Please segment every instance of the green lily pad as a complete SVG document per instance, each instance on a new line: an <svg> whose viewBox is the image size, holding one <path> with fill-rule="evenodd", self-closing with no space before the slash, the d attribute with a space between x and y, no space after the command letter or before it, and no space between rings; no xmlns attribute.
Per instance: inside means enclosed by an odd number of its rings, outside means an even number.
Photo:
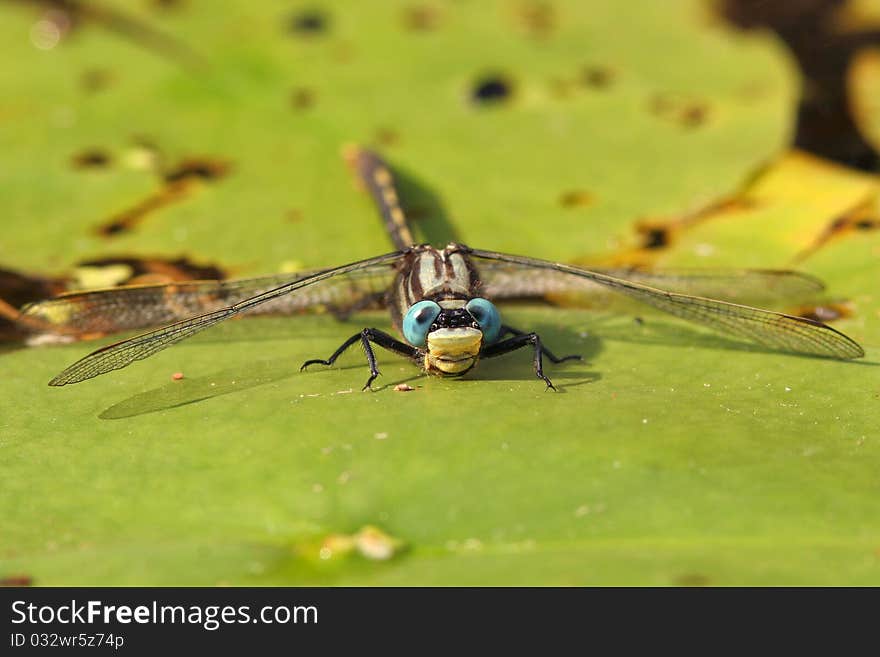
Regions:
<svg viewBox="0 0 880 657"><path fill-rule="evenodd" d="M328 316L234 320L127 369L75 386L52 390L45 382L95 346L94 342L6 351L0 384L0 576L30 575L36 584L404 584L880 584L878 319L876 231L855 231L829 241L800 263L856 305L855 314L837 325L867 345L865 362L848 363L767 352L666 319L527 305L504 309L508 322L539 332L555 352L584 354L585 363L547 367L560 393L545 392L525 353L484 363L464 380L425 379L411 364L380 353L381 390L361 394L367 371L354 349L334 370L297 372L303 359L326 355L363 325L388 328L387 315L368 312L341 323ZM83 261L108 256L189 257L239 275L340 264L390 250L368 197L357 189L339 154L347 142L376 144L403 175L405 197L422 237L560 260L615 260L640 245L633 227L639 219L684 215L745 187L759 202L747 212L713 217L683 229L653 262L784 267L836 216L873 193L875 180L813 163L799 196L784 193L793 160L784 157L748 187L745 182L785 148L795 83L778 43L728 32L701 2L647 3L637 12L619 2L420 3L326 3L294 6L228 0L206 9L187 3L171 12L114 2L198 52L203 64L152 51L88 19L56 46L42 51L28 41L39 14L14 5L0 7L0 42L10 62L0 109L3 232L0 265L48 274L70 273ZM195 164L228 166L224 175L193 174L178 187L170 173ZM99 229L144 206L155 203L126 229L104 236ZM366 533L390 550L331 549ZM321 27L302 28L304 10L319 11ZM104 165L83 155L105 152Z"/></svg>

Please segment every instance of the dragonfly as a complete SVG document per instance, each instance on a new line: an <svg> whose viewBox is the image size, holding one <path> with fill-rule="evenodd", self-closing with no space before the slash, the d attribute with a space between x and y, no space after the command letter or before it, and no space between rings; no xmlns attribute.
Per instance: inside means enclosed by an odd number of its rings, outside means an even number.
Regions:
<svg viewBox="0 0 880 657"><path fill-rule="evenodd" d="M429 374L457 377L468 373L478 362L525 348L531 350L534 373L550 389L556 389L544 370L544 358L556 364L581 358L577 355L556 356L537 334L505 324L494 301L561 296L587 297L600 291L623 295L681 319L777 350L837 359L853 359L865 355L861 346L848 336L818 321L744 304L750 297L777 300L814 294L824 289L820 281L795 271L751 269L717 270L646 270L627 268L592 268L473 248L454 242L442 248L416 243L402 206L391 168L376 152L354 147L346 156L359 181L373 197L395 251L327 269L230 281L193 281L68 293L23 307L22 320L60 334L81 336L160 326L96 350L69 366L49 382L52 387L74 384L114 371L150 356L225 320L246 314L283 313L324 310L343 318L366 308L387 308L397 336L373 327L362 328L326 358L307 359L301 370L317 365L332 366L352 345L362 345L370 373L363 390L370 390L379 373L374 345L413 361Z"/></svg>

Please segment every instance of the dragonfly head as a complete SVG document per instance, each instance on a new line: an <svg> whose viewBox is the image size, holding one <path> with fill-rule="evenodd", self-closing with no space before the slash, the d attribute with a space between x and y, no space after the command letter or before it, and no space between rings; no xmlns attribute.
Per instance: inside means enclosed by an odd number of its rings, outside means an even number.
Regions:
<svg viewBox="0 0 880 657"><path fill-rule="evenodd" d="M403 333L407 341L414 346L426 347L424 365L427 371L443 375L454 376L463 374L474 366L484 342L494 342L500 331L500 318L494 305L485 299L475 298L468 300L442 300L438 302L427 300L418 302L409 308L403 320Z"/></svg>

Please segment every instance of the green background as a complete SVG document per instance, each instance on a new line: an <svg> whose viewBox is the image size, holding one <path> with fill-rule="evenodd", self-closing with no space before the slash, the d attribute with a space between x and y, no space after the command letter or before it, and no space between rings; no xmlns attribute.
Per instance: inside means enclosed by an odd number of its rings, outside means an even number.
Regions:
<svg viewBox="0 0 880 657"><path fill-rule="evenodd" d="M365 324L387 329L387 316L256 318L228 323L123 371L68 388L50 389L45 382L96 343L6 350L0 361L0 578L28 574L36 584L395 584L880 584L880 420L878 231L852 231L824 244L797 266L828 281L830 298L850 300L854 315L834 325L866 345L865 361L849 363L769 353L649 313L643 326L615 313L519 304L504 311L509 322L539 332L554 351L583 353L586 362L547 367L560 393L544 392L525 353L486 363L464 380L426 379L400 359L381 353L381 391L359 393L367 372L356 349L335 370L298 373L300 361L328 353ZM426 29L412 28L413 2L312 2L327 18L325 29L308 35L289 28L298 5L228 1L159 8L153 3L109 3L186 44L203 60L199 64L153 51L89 18L48 51L32 45L36 9L0 5L0 34L5 64L0 72L0 265L46 275L68 274L83 260L102 256L186 257L242 276L340 264L390 250L369 198L355 186L339 154L349 142L376 146L405 176L404 195L424 211L415 223L424 238L571 262L788 268L836 217L877 194L877 180L787 149L798 81L783 47L768 36L736 34L700 2L493 2L419 3ZM231 163L228 177L192 186L184 198L148 216L130 232L103 239L94 229L161 188L156 172L134 167L147 139L170 165L197 156ZM376 525L401 546L390 560L371 560L353 551L320 555L327 540ZM638 222L673 222L670 248L639 250ZM487 76L502 76L513 92L498 103L473 102L473 87ZM91 148L111 154L110 167L71 167L71 157ZM705 212L700 222L677 222L733 194L749 201L742 207ZM108 81L100 91L83 84L96 76ZM404 380L416 390L393 391Z"/></svg>

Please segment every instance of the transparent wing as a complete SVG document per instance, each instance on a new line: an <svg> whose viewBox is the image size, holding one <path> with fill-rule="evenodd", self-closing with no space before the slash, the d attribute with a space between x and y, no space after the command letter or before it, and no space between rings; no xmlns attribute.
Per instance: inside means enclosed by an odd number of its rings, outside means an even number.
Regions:
<svg viewBox="0 0 880 657"><path fill-rule="evenodd" d="M19 321L36 332L65 334L77 337L93 337L126 330L154 327L226 307L260 294L314 276L319 270L291 274L282 274L256 278L225 281L193 281L156 285L129 286L63 294L54 298L29 304L21 309ZM350 272L345 282L314 287L297 295L279 297L263 304L252 312L261 314L286 314L322 308L342 313L348 309L365 307L381 282L373 272Z"/></svg>
<svg viewBox="0 0 880 657"><path fill-rule="evenodd" d="M219 322L245 312L262 310L274 303L279 304L286 303L288 307L306 307L320 303L347 302L359 295L384 293L395 275L395 266L400 258L400 253L391 253L335 268L321 271L285 283L236 302L96 350L67 368L51 381L49 385L58 386L80 382L111 371L125 367L135 361L144 359Z"/></svg>
<svg viewBox="0 0 880 657"><path fill-rule="evenodd" d="M635 268L592 268L588 271L680 294L719 299L734 303L753 305L802 302L813 298L824 290L824 284L815 278L799 272L784 270L752 269L665 269L652 270ZM507 262L486 262L480 267L487 286L487 294L496 299L540 297L559 299L572 305L590 306L604 303L609 294L615 294L607 285L596 282L592 285L565 272L550 270L534 272L525 277L519 268Z"/></svg>
<svg viewBox="0 0 880 657"><path fill-rule="evenodd" d="M620 293L675 316L776 349L842 359L858 358L864 355L862 348L850 338L830 327L816 321L729 302L658 289L633 280L626 280L597 271L525 257L471 249L470 255L479 270L486 297L502 288L510 291L513 279L519 280L525 288L536 289L542 279L552 280L571 289L581 286L600 286Z"/></svg>

